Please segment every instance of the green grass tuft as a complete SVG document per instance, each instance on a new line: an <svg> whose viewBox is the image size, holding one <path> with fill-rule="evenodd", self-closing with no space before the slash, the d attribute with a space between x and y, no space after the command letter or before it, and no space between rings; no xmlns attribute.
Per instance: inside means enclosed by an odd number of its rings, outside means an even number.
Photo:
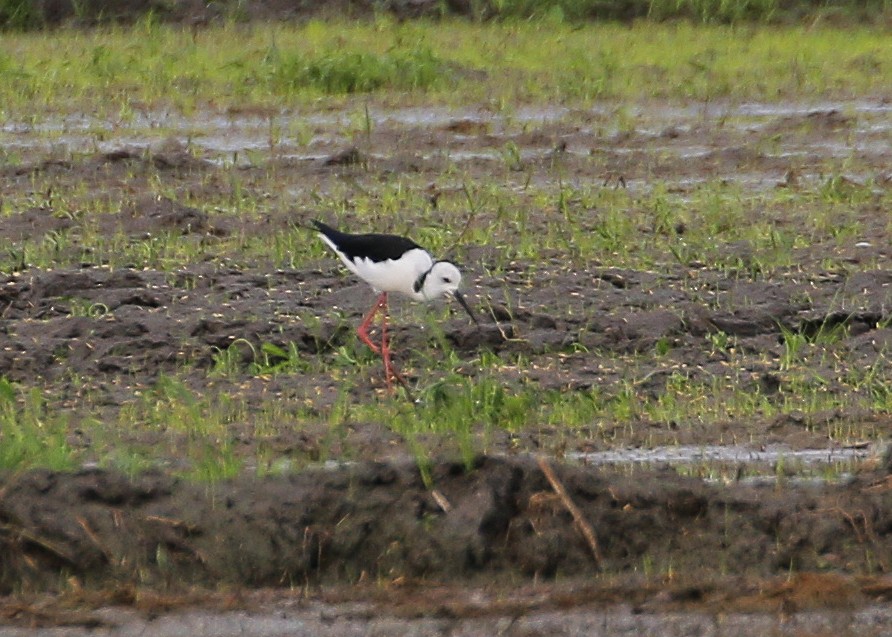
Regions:
<svg viewBox="0 0 892 637"><path fill-rule="evenodd" d="M18 388L4 378L0 378L0 468L7 470L21 470L33 467L43 467L60 470L71 469L74 465L71 449L67 441L68 430L66 418L48 410L42 392L35 388L26 390Z"/></svg>
<svg viewBox="0 0 892 637"><path fill-rule="evenodd" d="M282 54L276 48L262 60L261 72L266 74L269 85L273 92L283 95L299 94L309 89L332 95L370 92L382 89L405 90L423 90L438 86L448 79L447 65L428 49L390 52L379 54L369 52L342 50L327 51L313 58L300 53Z"/></svg>

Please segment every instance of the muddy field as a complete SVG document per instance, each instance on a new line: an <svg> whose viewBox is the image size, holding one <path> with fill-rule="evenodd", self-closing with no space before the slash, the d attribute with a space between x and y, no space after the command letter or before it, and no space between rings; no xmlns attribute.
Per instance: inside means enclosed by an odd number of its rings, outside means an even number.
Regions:
<svg viewBox="0 0 892 637"><path fill-rule="evenodd" d="M310 143L286 139L267 151L268 114L176 118L148 113L96 140L90 118L61 119L52 133L10 121L0 135L8 162L2 168L5 198L30 196L36 204L0 218L0 232L21 262L0 287L0 374L16 383L48 392L53 407L71 412L70 444L81 451L86 466L73 474L33 470L5 476L0 496L1 583L7 594L1 617L14 626L57 626L61 634L145 628L164 634L155 616L205 631L196 606L250 634L407 634L684 634L886 634L892 618L874 608L892 596L892 489L890 461L877 441L889 433L890 416L857 403L806 416L794 410L740 421L604 423L583 428L488 432L470 469L457 458L453 440L430 439L432 488L423 481L406 441L384 423L355 422L333 435L324 419L300 431L284 427L263 442L300 470L272 477L245 477L208 485L174 477L183 460L165 446L155 469L130 475L92 466L86 418L109 420L165 375L180 375L194 392L230 391L256 406L274 400L324 411L339 399L340 379L316 372L222 378L209 373L219 352L234 344L296 346L301 355L329 359L356 339L352 327L372 303L373 293L325 257L310 267L210 258L163 271L142 266L114 267L80 249L76 238L86 232L140 238L168 231L188 237L208 253L225 238L269 236L328 213L305 206L267 211L258 219L183 204L177 198L225 197L233 161L246 183L261 184L273 170L282 189L304 202L308 193L364 192L401 177L437 198L461 197L460 174L516 188L560 179L646 193L658 180L681 194L717 177L739 184L743 193L812 188L825 182L827 167L840 166L842 188L874 187L878 202L889 186L889 105L856 103L640 108L633 131L610 131L608 111L531 108L504 117L481 110L410 109L374 112L375 133L358 145L342 133L346 113L313 113ZM887 371L892 273L887 211L867 203L852 241L796 246L796 266L765 274L747 266L753 249L743 243L725 247L741 264L734 273L692 261L642 271L614 267L609 254L580 270L555 251L536 264L518 260L489 277L504 245L463 245L468 299L483 319L478 329L459 311L443 316L442 329L472 378L481 351L529 365L501 371L507 389L531 383L565 393L612 386L632 376L641 395L659 396L679 371L691 382L732 378L730 390L775 395L790 391L784 336L841 328L830 346L812 338L801 361L828 381L827 393L845 393L839 366ZM395 302L393 320L398 362L412 387L436 373L438 339L419 325L431 310ZM54 198L85 184L102 199L128 194L126 208L99 215L54 215ZM49 270L29 266L26 245L59 235L60 257L73 265ZM597 542L590 543L534 458L544 453ZM837 462L830 478L779 466L778 458L818 452L818 464ZM352 381L351 394L392 401L375 371ZM696 465L697 449L726 449L718 471L679 471L677 464ZM258 443L249 420L233 435L240 458L254 458ZM150 450L159 433L133 430L121 438ZM385 218L375 230L411 232L411 220ZM501 149L512 143L523 168L507 166ZM718 333L734 338L734 352L715 347ZM174 133L157 139L150 132L161 121ZM530 225L550 213L530 205ZM663 449L693 449L682 461ZM839 432L874 432L861 440ZM49 179L53 191L33 191ZM217 623L217 635L237 629ZM655 450L643 463L634 454Z"/></svg>

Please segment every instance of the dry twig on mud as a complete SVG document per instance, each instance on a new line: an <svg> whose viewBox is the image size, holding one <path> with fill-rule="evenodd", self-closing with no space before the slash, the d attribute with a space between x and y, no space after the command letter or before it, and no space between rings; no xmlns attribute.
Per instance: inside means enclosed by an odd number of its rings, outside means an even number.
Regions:
<svg viewBox="0 0 892 637"><path fill-rule="evenodd" d="M86 519L81 516L76 516L75 519L84 531L86 535L103 556L107 562L112 562L112 553L102 542L97 534L91 527Z"/></svg>
<svg viewBox="0 0 892 637"><path fill-rule="evenodd" d="M561 483L544 457L538 457L538 464L543 473L559 497L566 508L571 514L578 529L587 542L595 559L596 566L600 567L603 560L599 547L596 536L592 528L584 518L582 513L569 496L562 483Z"/></svg>
<svg viewBox="0 0 892 637"><path fill-rule="evenodd" d="M871 517L862 510L856 510L852 512L839 505L838 506L816 510L814 513L819 514L825 513L836 514L843 518L847 522L854 532L856 541L863 546L869 546L875 549L879 549L879 540L871 522ZM881 570L885 573L889 573L889 565L882 557L882 551L876 550L876 558ZM858 519L860 516L861 521L860 526Z"/></svg>
<svg viewBox="0 0 892 637"><path fill-rule="evenodd" d="M76 559L63 548L51 541L43 538L19 525L4 523L0 523L0 540L4 541L19 542L25 542L36 546L42 549L48 553L65 562L72 565L76 563Z"/></svg>
<svg viewBox="0 0 892 637"><path fill-rule="evenodd" d="M156 515L147 515L142 518L148 522L155 522L172 527L177 530L181 530L188 534L193 534L199 531L199 527L188 523L182 520Z"/></svg>
<svg viewBox="0 0 892 637"><path fill-rule="evenodd" d="M889 475L878 481L874 482L862 490L865 492L870 493L881 493L892 489L892 475Z"/></svg>

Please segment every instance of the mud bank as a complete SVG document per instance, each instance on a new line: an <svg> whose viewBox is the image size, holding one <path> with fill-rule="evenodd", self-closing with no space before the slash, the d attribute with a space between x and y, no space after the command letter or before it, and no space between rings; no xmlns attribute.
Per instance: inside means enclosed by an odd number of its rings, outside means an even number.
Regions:
<svg viewBox="0 0 892 637"><path fill-rule="evenodd" d="M641 471L627 477L581 466L560 466L558 476L596 534L602 562L597 561L569 512L531 458L479 458L470 470L460 464L436 464L432 470L433 490L426 487L414 463L359 463L340 468L308 470L287 478L243 479L211 486L192 484L156 473L131 479L110 471L90 470L70 475L39 471L6 478L0 508L6 554L3 576L8 592L16 587L38 590L58 584L64 573L94 588L118 583L271 586L392 580L452 581L587 578L600 574L678 574L707 581L729 572L744 576L767 577L785 573L835 568L847 571L887 570L892 547L892 490L884 472L851 477L843 483L806 486L712 485L666 471Z"/></svg>

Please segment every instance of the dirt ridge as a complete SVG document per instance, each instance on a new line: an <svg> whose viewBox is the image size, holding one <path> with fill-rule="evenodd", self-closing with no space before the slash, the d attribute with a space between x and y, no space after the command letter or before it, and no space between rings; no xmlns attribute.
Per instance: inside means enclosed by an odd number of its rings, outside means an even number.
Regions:
<svg viewBox="0 0 892 637"><path fill-rule="evenodd" d="M435 463L431 473L436 495L425 484L414 462L367 462L307 470L290 476L199 485L152 472L129 478L117 472L91 469L68 474L37 470L5 478L0 510L5 559L2 580L5 588L44 589L67 573L92 586L131 583L211 585L227 582L257 587L318 583L355 583L369 578L463 580L527 577L589 577L600 571L568 513L531 457L479 457L470 470L455 462ZM715 577L726 560L744 566L740 575L770 576L792 570L818 570L833 565L851 567L878 559L881 570L892 548L892 492L884 473L860 475L845 485L796 486L711 485L667 471L643 471L629 478L579 466L560 466L556 473L599 537L607 573L636 572L651 558L652 568Z"/></svg>

